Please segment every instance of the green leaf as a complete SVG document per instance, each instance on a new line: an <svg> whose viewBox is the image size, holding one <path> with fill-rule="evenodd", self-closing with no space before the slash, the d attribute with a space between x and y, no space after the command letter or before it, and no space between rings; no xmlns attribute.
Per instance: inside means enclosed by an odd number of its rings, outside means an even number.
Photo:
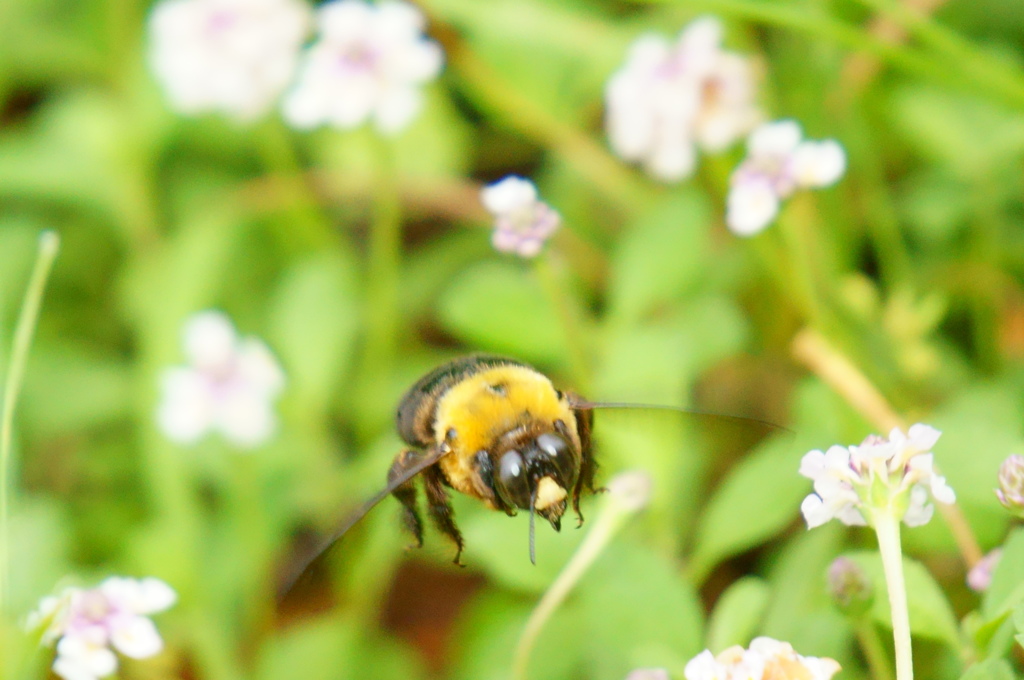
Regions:
<svg viewBox="0 0 1024 680"><path fill-rule="evenodd" d="M813 491L811 482L798 473L801 458L812 449L823 449L843 439L845 432L863 427L847 405L829 388L812 378L802 384L796 394L794 434L780 433L756 449L736 464L710 498L699 521L691 567L695 578L702 579L719 560L757 545L781 531L798 517L801 499Z"/></svg>
<svg viewBox="0 0 1024 680"><path fill-rule="evenodd" d="M1016 162L1024 148L1024 121L1015 113L979 99L941 91L933 87L907 86L894 91L890 108L897 124L907 139L924 155L943 163L965 180L976 181Z"/></svg>
<svg viewBox="0 0 1024 680"><path fill-rule="evenodd" d="M993 571L991 583L983 594L980 611L986 620L993 620L1018 607L1024 600L1024 528L1018 527L1012 531L1004 543L1002 555Z"/></svg>
<svg viewBox="0 0 1024 680"><path fill-rule="evenodd" d="M719 651L733 645L746 646L758 631L759 625L767 607L771 593L769 585L761 579L751 576L747 576L736 581L721 595L711 614L707 637L707 647L712 650Z"/></svg>
<svg viewBox="0 0 1024 680"><path fill-rule="evenodd" d="M622 680L633 668L656 666L680 666L702 649L703 616L699 598L688 582L680 577L672 560L622 539L612 545L582 580L576 591L582 620L586 622L588 654L591 670L584 676L596 680Z"/></svg>
<svg viewBox="0 0 1024 680"><path fill-rule="evenodd" d="M608 322L611 326L632 324L683 292L703 275L707 264L710 227L710 211L703 196L693 191L680 191L668 195L661 201L649 207L641 219L626 232L613 256Z"/></svg>
<svg viewBox="0 0 1024 680"><path fill-rule="evenodd" d="M453 671L447 676L455 680L510 680L510 669L516 644L534 605L501 590L485 590L467 606L457 627L454 639L459 640L459 655ZM577 670L582 660L585 629L574 602L567 602L553 614L537 641L529 666L528 677L532 680L560 680L578 675Z"/></svg>
<svg viewBox="0 0 1024 680"><path fill-rule="evenodd" d="M792 523L798 514L801 499L809 493L808 481L798 475L799 462L805 451L794 447L792 438L780 436L755 450L731 469L725 480L712 496L701 517L691 566L695 578L702 580L716 562L725 557L757 545Z"/></svg>
<svg viewBox="0 0 1024 680"><path fill-rule="evenodd" d="M920 563L905 557L903 562L911 629L914 635L943 642L953 649L958 650L961 644L958 621L949 602L941 588L926 569ZM873 583L882 584L886 582L880 555L873 551L862 551L845 555L862 567ZM891 628L891 615L887 588L878 587L871 613L876 621Z"/></svg>
<svg viewBox="0 0 1024 680"><path fill-rule="evenodd" d="M22 418L32 426L49 435L78 431L110 424L130 414L135 394L131 367L106 355L83 349L67 342L40 344L33 349L26 377ZM67 399L68 394L89 395L89 399Z"/></svg>
<svg viewBox="0 0 1024 680"><path fill-rule="evenodd" d="M561 319L538 282L521 263L488 261L466 270L453 280L439 300L439 317L444 326L471 347L511 355L524 360L550 364L565 364L569 351Z"/></svg>
<svg viewBox="0 0 1024 680"><path fill-rule="evenodd" d="M360 311L355 289L355 265L335 252L322 254L295 264L286 272L271 302L271 325L268 337L287 369L289 388L307 419L322 418L328 409L329 401L334 386L344 380L360 323Z"/></svg>
<svg viewBox="0 0 1024 680"><path fill-rule="evenodd" d="M759 633L790 642L804 654L834 658L845 666L850 665L846 660L853 635L850 625L833 603L827 589L827 570L842 548L846 537L845 527L835 522L812 530L797 533L785 543L781 549L768 555L765 562L769 565L768 579L772 596L764 615Z"/></svg>
<svg viewBox="0 0 1024 680"><path fill-rule="evenodd" d="M964 673L960 676L960 680L1016 680L1016 676L1013 671L1009 663L1003 659L990 659L973 664Z"/></svg>
<svg viewBox="0 0 1024 680"><path fill-rule="evenodd" d="M287 677L300 677L306 680L354 680L352 657L358 640L358 622L333 617L320 619L290 627L270 640L262 646L255 676L261 680L276 680Z"/></svg>
<svg viewBox="0 0 1024 680"><path fill-rule="evenodd" d="M535 535L536 565L531 564L528 557L528 513L522 512L516 517L508 517L504 513L481 509L475 500L467 502L459 500L455 510L467 544L466 557L467 563L483 569L489 577L507 588L534 594L542 593L556 577L575 551L590 525L585 523L579 531L572 530L575 524L573 517L564 518L562 532L556 532L544 521L537 521ZM585 517L594 506L586 501L582 507Z"/></svg>

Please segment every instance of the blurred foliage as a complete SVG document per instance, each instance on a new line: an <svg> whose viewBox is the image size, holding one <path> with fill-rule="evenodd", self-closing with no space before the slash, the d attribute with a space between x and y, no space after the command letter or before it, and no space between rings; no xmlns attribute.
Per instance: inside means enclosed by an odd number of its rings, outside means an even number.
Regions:
<svg viewBox="0 0 1024 680"><path fill-rule="evenodd" d="M125 678L504 679L522 623L586 532L537 530L537 567L527 561L525 515L512 520L460 496L455 510L467 538L466 570L451 566L451 546L432 532L423 551L405 551L394 504L387 500L333 551L311 594L276 603L276 587L318 535L380 488L400 443L391 421L406 386L444 359L475 351L501 352L534 363L560 385L599 400L670 404L767 420L787 431L704 417L616 423L598 412L600 480L631 467L647 469L657 481L653 505L617 538L547 627L531 663L531 677L617 680L634 667L663 665L677 678L692 655L766 634L790 641L802 654L835 657L849 680L869 677L851 625L828 599L824 571L844 551L876 574L872 536L833 525L805 532L798 508L810 485L795 472L806 450L859 441L877 427L792 357L789 345L798 330L810 326L855 363L901 413L944 430L935 454L984 550L1001 543L1010 523L991 493L1001 459L1024 448L1024 195L1024 3L952 2L929 18L890 0L693 1L422 0L434 32L445 32L450 63L412 128L390 141L368 131L294 133L275 118L244 127L215 116L184 118L170 112L146 67L146 3L118 0L20 0L0 5L0 348L5 356L40 230L56 229L64 240L33 348L16 432L11 615L0 641L0 675L15 678L16 623L61 582L92 584L108 574L157 575L178 590L180 602L157 620L168 646L158 659L123 664ZM796 117L813 137L836 137L849 152L849 173L835 189L794 198L774 227L752 240L737 239L722 226L727 174L743 150L703 160L697 177L681 186L660 186L610 156L601 132L601 88L633 39L647 30L672 32L705 10L726 20L729 43L756 56L764 70L763 103L771 118ZM253 453L238 453L215 437L189 449L168 443L153 421L161 371L183 361L179 332L187 315L208 308L225 309L243 332L265 338L286 369L288 384L276 439ZM1003 661L1020 629L1024 552L1017 532L978 611L949 529L940 520L905 534L919 674L928 678L968 678L1014 678L1021 668ZM536 263L494 253L477 195L480 184L513 172L537 179L542 196L562 213L565 225ZM906 39L888 43L873 27L879 16L902 28ZM44 650L30 660L36 677L44 677L50 658ZM390 221L402 231L392 251L380 237ZM871 613L886 637L883 592ZM871 76L850 76L858 62Z"/></svg>

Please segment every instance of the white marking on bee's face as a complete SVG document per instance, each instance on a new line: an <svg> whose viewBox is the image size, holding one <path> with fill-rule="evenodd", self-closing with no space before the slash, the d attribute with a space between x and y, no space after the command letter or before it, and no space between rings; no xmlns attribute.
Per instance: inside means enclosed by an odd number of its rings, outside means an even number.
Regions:
<svg viewBox="0 0 1024 680"><path fill-rule="evenodd" d="M562 487L550 476L545 476L539 480L536 492L536 499L534 505L536 510L542 511L553 505L558 503L565 499L567 495L566 490Z"/></svg>

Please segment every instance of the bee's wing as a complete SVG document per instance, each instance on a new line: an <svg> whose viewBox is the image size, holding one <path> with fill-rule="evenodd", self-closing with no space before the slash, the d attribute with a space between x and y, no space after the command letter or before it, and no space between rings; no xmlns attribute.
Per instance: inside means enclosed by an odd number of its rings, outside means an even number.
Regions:
<svg viewBox="0 0 1024 680"><path fill-rule="evenodd" d="M777 431L792 434L789 429L769 421L743 416L697 410L674 406L619 402L592 402L581 398L573 394L570 403L574 409L585 411L604 410L614 410L627 412L651 411L662 414L671 418L679 418L692 421L711 423L717 423L769 432Z"/></svg>
<svg viewBox="0 0 1024 680"><path fill-rule="evenodd" d="M439 448L433 448L418 461L390 480L385 487L355 511L346 517L332 533L294 567L287 578L283 580L279 593L279 599L283 599L288 594L317 558L322 555L360 520L381 501L394 491L427 468L436 463L450 451Z"/></svg>

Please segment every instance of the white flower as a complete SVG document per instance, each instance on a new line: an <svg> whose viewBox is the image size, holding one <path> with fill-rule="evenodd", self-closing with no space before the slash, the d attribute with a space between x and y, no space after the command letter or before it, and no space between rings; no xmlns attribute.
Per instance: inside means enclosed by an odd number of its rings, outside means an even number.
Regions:
<svg viewBox="0 0 1024 680"><path fill-rule="evenodd" d="M750 236L760 232L774 220L780 208L781 202L799 188L817 188L829 186L837 181L845 171L845 155L841 146L834 140L816 141L801 141L802 134L799 125L793 121L786 120L762 125L750 135L748 142L748 157L734 172L731 178L731 187L727 202L726 223L733 232L741 236Z"/></svg>
<svg viewBox="0 0 1024 680"><path fill-rule="evenodd" d="M735 645L715 656L707 649L689 661L684 670L685 680L779 680L783 679L804 680L829 680L841 669L837 662L828 658L805 657L796 653L790 644L765 637L752 639L748 650Z"/></svg>
<svg viewBox="0 0 1024 680"><path fill-rule="evenodd" d="M53 664L53 671L65 680L94 680L114 673L118 665L115 650L126 656L139 659L150 657L162 651L163 643L155 626L147 615L162 611L173 605L176 599L174 591L164 582L154 578L139 580L112 576L94 589L67 588L59 596L44 598L37 612L30 616L30 625L48 625L42 640L47 646L55 641L57 654Z"/></svg>
<svg viewBox="0 0 1024 680"><path fill-rule="evenodd" d="M641 37L631 46L625 65L610 78L605 91L607 132L613 151L628 161L641 162L652 175L664 181L675 181L690 176L695 166L698 146L707 151L721 151L750 130L761 118L754 103L755 77L749 61L739 55L723 51L720 46L722 30L718 20L704 16L685 27L674 44L657 35L648 34Z"/></svg>
<svg viewBox="0 0 1024 680"><path fill-rule="evenodd" d="M150 20L152 67L165 89L173 108L185 114L219 111L241 120L253 119L267 112L291 81L297 67L299 51L310 29L310 10L302 0L163 0L154 7Z"/></svg>
<svg viewBox="0 0 1024 680"><path fill-rule="evenodd" d="M231 322L221 312L207 311L195 315L186 323L184 331L184 346L189 365L166 369L162 378L163 396L157 412L157 421L162 431L174 442L193 444L210 431L218 431L232 443L241 447L254 447L266 441L276 429L276 417L272 405L284 387L284 375L274 356L262 342L254 338L239 338Z"/></svg>
<svg viewBox="0 0 1024 680"><path fill-rule="evenodd" d="M407 126L419 111L421 104L420 86L438 75L442 67L443 55L439 45L423 36L424 17L416 7L404 2L386 1L374 6L359 0L338 0L322 5L318 12L319 39L304 56L298 83L284 101L284 116L291 125L304 129L326 124L346 129L356 127L371 119L382 133L395 133Z"/></svg>
<svg viewBox="0 0 1024 680"><path fill-rule="evenodd" d="M481 199L484 205L495 217L495 226L491 241L495 248L502 252L514 253L527 258L536 256L546 241L559 227L561 219L558 213L545 203L539 200L535 186L528 180L514 176L509 176L496 183L486 186L481 193Z"/></svg>
<svg viewBox="0 0 1024 680"><path fill-rule="evenodd" d="M802 459L799 472L814 481L814 492L804 499L801 510L810 529L835 518L848 525L870 524L874 514L878 512L892 513L909 526L919 526L929 521L934 510L931 500L949 504L955 502L955 493L934 470L932 448L942 433L924 424L915 424L905 434L896 427L890 434L888 440L875 436L868 437L860 446L832 446L824 453L819 450L810 451Z"/></svg>

